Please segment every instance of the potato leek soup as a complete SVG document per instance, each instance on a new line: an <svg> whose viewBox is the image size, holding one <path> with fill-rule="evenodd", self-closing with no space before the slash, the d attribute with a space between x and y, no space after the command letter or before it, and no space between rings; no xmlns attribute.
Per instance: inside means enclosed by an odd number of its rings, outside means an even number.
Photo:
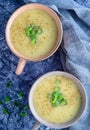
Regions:
<svg viewBox="0 0 90 130"><path fill-rule="evenodd" d="M79 112L82 101L81 93L80 92L78 88L78 87L75 82L68 78L63 76L58 76L54 75L56 76L51 76L44 79L40 82L34 91L33 98L33 103L36 110L39 116L47 121L51 123L57 123L55 124L61 123L65 123L73 119Z"/></svg>
<svg viewBox="0 0 90 130"><path fill-rule="evenodd" d="M58 31L57 26L53 18L46 12L40 9L30 9L32 10L27 10L18 15L13 22L13 23L10 30L10 35L12 43L15 49L24 56L26 56L28 58L37 58L41 57L45 55L53 49L56 43L57 39Z"/></svg>

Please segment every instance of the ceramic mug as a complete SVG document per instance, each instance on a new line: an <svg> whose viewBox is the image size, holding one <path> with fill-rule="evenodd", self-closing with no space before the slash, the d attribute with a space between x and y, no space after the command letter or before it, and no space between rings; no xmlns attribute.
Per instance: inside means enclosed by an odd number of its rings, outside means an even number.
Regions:
<svg viewBox="0 0 90 130"><path fill-rule="evenodd" d="M34 62L39 61L45 60L46 59L55 53L56 51L59 47L61 43L62 39L63 31L61 22L58 16L55 12L56 11L54 11L50 8L46 6L41 4L34 3L32 4L28 4L21 7L14 12L11 16L7 23L6 30L6 37L7 43L12 52L18 57L19 57L19 62L17 67L16 72L17 75L21 74L23 70L27 60L30 61ZM21 13L27 10L31 10L32 9L40 9L48 13L54 20L57 26L58 30L58 35L57 40L55 45L51 51L45 55L40 57L41 58L32 59L34 58L28 58L24 56L20 53L13 47L12 42L10 36L10 29L15 18Z"/></svg>
<svg viewBox="0 0 90 130"><path fill-rule="evenodd" d="M45 124L43 125L48 126L52 128L59 129L66 128L73 125L78 121L79 121L79 120L84 112L85 111L87 98L86 93L84 87L80 81L74 76L73 75L66 72L56 71L52 71L54 72L50 72L46 74L45 74L38 79L37 80L32 86L30 90L29 96L28 100L30 109L33 115L37 120L37 121L36 123L32 129L33 130L37 130L37 129L41 124ZM82 100L82 101L79 112L73 119L68 122L59 124L52 123L48 122L39 116L40 115L36 112L33 102L33 95L34 91L40 82L44 79L51 76L55 76L53 75L60 76L64 76L72 80L73 81L74 81L78 88L81 94Z"/></svg>

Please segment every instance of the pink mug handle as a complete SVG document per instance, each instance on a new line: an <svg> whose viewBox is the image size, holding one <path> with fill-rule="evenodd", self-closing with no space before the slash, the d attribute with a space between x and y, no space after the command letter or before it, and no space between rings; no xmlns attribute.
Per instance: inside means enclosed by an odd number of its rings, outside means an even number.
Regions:
<svg viewBox="0 0 90 130"><path fill-rule="evenodd" d="M19 75L21 74L23 70L26 63L26 60L20 58L19 61L16 71L16 74Z"/></svg>

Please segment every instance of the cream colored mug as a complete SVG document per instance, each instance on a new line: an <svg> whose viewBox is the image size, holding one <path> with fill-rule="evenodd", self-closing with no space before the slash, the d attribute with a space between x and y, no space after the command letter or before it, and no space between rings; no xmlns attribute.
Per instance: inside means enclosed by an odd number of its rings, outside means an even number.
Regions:
<svg viewBox="0 0 90 130"><path fill-rule="evenodd" d="M27 60L30 61L36 62L37 61L41 61L46 59L55 53L58 48L59 48L60 44L61 44L63 31L61 22L57 14L50 8L44 5L35 3L33 4L28 4L21 7L14 12L11 16L7 23L6 30L6 37L7 43L12 52L18 57L19 57L19 62L16 70L16 74L19 75L21 74L23 70ZM10 29L15 18L21 13L27 10L31 10L32 9L41 9L48 13L54 20L57 26L58 30L58 35L57 40L55 45L51 51L45 55L38 58L28 58L25 56L24 56L16 50L12 44L12 42L10 36Z"/></svg>
<svg viewBox="0 0 90 130"><path fill-rule="evenodd" d="M83 85L82 84L76 77L69 73L65 72L57 71L52 71L54 72L50 72L46 74L45 74L38 79L36 81L32 86L30 90L29 97L28 101L30 109L33 115L37 120L37 121L33 128L31 129L34 130L38 130L38 129L42 123L43 124L46 126L57 129L61 130L60 129L69 127L73 125L77 122L79 121L85 110L87 102L87 98L85 90ZM54 75L59 76L63 76L68 78L73 81L74 81L78 88L81 94L82 98L82 104L81 104L79 113L72 119L70 121L63 123L59 123L57 124L49 122L44 119L40 116L39 115L34 106L33 99L34 92L36 88L37 88L39 83L48 77L52 76L56 76ZM76 100L78 100L77 98Z"/></svg>

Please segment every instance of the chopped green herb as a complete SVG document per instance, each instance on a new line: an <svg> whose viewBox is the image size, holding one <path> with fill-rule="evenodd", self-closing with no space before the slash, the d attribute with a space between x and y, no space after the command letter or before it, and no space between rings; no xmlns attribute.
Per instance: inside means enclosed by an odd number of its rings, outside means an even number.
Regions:
<svg viewBox="0 0 90 130"><path fill-rule="evenodd" d="M20 104L18 101L14 101L14 106L18 107Z"/></svg>
<svg viewBox="0 0 90 130"><path fill-rule="evenodd" d="M22 108L25 110L29 108L28 104L27 104Z"/></svg>
<svg viewBox="0 0 90 130"><path fill-rule="evenodd" d="M7 109L5 108L2 109L2 110L5 115L8 115L9 113Z"/></svg>
<svg viewBox="0 0 90 130"><path fill-rule="evenodd" d="M10 96L6 96L5 99L7 102L10 102L11 100Z"/></svg>
<svg viewBox="0 0 90 130"><path fill-rule="evenodd" d="M11 85L10 82L7 82L6 85L7 88L10 88Z"/></svg>
<svg viewBox="0 0 90 130"><path fill-rule="evenodd" d="M60 84L60 80L58 79L56 79L55 84L58 86Z"/></svg>
<svg viewBox="0 0 90 130"><path fill-rule="evenodd" d="M2 99L0 102L0 105L4 104L4 101Z"/></svg>
<svg viewBox="0 0 90 130"><path fill-rule="evenodd" d="M24 112L20 112L20 114L23 118L24 117L28 115Z"/></svg>
<svg viewBox="0 0 90 130"><path fill-rule="evenodd" d="M47 96L48 99L51 99L51 93L48 93Z"/></svg>
<svg viewBox="0 0 90 130"><path fill-rule="evenodd" d="M54 89L55 92L58 92L59 88L57 85Z"/></svg>
<svg viewBox="0 0 90 130"><path fill-rule="evenodd" d="M36 43L36 39L32 38L31 41L34 45Z"/></svg>
<svg viewBox="0 0 90 130"><path fill-rule="evenodd" d="M23 92L21 90L18 95L19 97L23 97Z"/></svg>
<svg viewBox="0 0 90 130"><path fill-rule="evenodd" d="M27 27L25 31L25 35L30 38L30 39L33 45L34 44L37 42L37 36L41 34L42 32L42 31L41 27L37 26L33 24L29 24L31 25Z"/></svg>
<svg viewBox="0 0 90 130"><path fill-rule="evenodd" d="M27 27L26 30L25 34L27 35L25 36L29 36L30 34L31 28Z"/></svg>
<svg viewBox="0 0 90 130"><path fill-rule="evenodd" d="M49 95L47 95L53 107L54 106L55 107L61 105L66 105L67 104L67 100L65 99L63 94L59 91L59 87L58 86L60 82L60 80L56 80L55 84L56 82L56 87L55 87L53 92L48 94Z"/></svg>
<svg viewBox="0 0 90 130"><path fill-rule="evenodd" d="M67 105L67 100L63 99L62 101L61 99L61 105Z"/></svg>
<svg viewBox="0 0 90 130"><path fill-rule="evenodd" d="M37 34L41 34L42 33L42 29L40 27L39 29L38 27Z"/></svg>

